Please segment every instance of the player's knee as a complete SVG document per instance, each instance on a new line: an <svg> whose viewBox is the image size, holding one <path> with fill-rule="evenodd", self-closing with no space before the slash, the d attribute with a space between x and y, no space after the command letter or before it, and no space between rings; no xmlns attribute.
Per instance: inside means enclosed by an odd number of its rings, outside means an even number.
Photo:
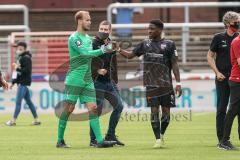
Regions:
<svg viewBox="0 0 240 160"><path fill-rule="evenodd" d="M168 115L162 115L161 121L163 122L170 123L170 114L166 114Z"/></svg>
<svg viewBox="0 0 240 160"><path fill-rule="evenodd" d="M159 108L157 107L151 107L151 114L159 114Z"/></svg>
<svg viewBox="0 0 240 160"><path fill-rule="evenodd" d="M72 106L68 108L68 113L71 114L74 110L75 107L72 107Z"/></svg>
<svg viewBox="0 0 240 160"><path fill-rule="evenodd" d="M151 122L159 122L159 113L151 113Z"/></svg>
<svg viewBox="0 0 240 160"><path fill-rule="evenodd" d="M121 113L123 109L123 105L122 104L118 104L116 108L114 109Z"/></svg>
<svg viewBox="0 0 240 160"><path fill-rule="evenodd" d="M16 106L21 106L22 102L21 100L17 100L16 102Z"/></svg>
<svg viewBox="0 0 240 160"><path fill-rule="evenodd" d="M170 107L162 107L162 114L165 115L170 115Z"/></svg>
<svg viewBox="0 0 240 160"><path fill-rule="evenodd" d="M97 113L99 117L102 113L102 108L97 108Z"/></svg>
<svg viewBox="0 0 240 160"><path fill-rule="evenodd" d="M96 115L100 114L100 110L99 112L96 105L92 105L89 109L89 113L92 114Z"/></svg>

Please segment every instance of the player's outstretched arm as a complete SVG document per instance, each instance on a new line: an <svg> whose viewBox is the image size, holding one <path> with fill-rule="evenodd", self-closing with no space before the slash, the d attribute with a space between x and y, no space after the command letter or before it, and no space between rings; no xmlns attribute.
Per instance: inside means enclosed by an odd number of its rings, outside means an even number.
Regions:
<svg viewBox="0 0 240 160"><path fill-rule="evenodd" d="M108 54L113 53L114 50L113 49L111 44L107 44L109 45L103 45L99 48L101 49L91 50L89 50L83 46L81 47L75 47L74 49L81 55L87 56L90 57L97 57L103 54L108 53Z"/></svg>
<svg viewBox="0 0 240 160"><path fill-rule="evenodd" d="M132 59L133 58L137 56L131 51L124 50L120 48L117 50L123 57L124 57L128 59Z"/></svg>
<svg viewBox="0 0 240 160"><path fill-rule="evenodd" d="M69 41L69 46L78 53L79 53L80 56L95 57L99 56L105 53L103 51L102 49L90 50L84 46L85 45L81 43L81 40L73 38L70 38Z"/></svg>
<svg viewBox="0 0 240 160"><path fill-rule="evenodd" d="M128 59L131 59L137 56L139 57L139 56L143 55L145 50L143 48L144 41L143 41L138 44L137 45L132 51L129 51L121 49L118 45L116 48L116 52L117 51L124 57Z"/></svg>
<svg viewBox="0 0 240 160"><path fill-rule="evenodd" d="M100 49L94 50L88 50L85 48L80 48L79 50L78 48L78 52L81 56L82 55L90 57L97 57L105 53Z"/></svg>

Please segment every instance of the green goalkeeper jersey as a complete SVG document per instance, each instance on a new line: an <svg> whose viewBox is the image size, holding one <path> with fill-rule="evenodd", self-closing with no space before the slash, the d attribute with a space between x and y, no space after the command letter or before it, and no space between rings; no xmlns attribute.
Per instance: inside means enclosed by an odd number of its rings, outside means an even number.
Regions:
<svg viewBox="0 0 240 160"><path fill-rule="evenodd" d="M65 81L66 86L67 85L76 86L83 86L89 83L92 83L91 64L92 58L102 55L103 53L101 49L93 50L92 49L92 39L90 36L81 34L78 32L73 32L75 33L71 34L68 40L69 57L70 61L69 68Z"/></svg>

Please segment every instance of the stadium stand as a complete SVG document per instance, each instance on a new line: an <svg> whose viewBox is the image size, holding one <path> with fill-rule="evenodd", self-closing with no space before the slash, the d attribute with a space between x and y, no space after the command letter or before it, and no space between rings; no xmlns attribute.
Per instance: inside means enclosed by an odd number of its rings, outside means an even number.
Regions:
<svg viewBox="0 0 240 160"><path fill-rule="evenodd" d="M47 75L51 73L58 67L64 63L68 61L67 39L71 32L33 32L28 34L26 33L12 33L12 39L14 42L28 38L31 47L30 49L33 55L33 72L37 77L40 75ZM174 29L169 29L165 31L165 37L174 40L178 49L180 67L184 70L187 71L194 69L204 69L208 68L206 58L206 54L209 48L209 44L213 34L219 31L219 29L191 29L189 41L187 47L187 63L185 64L182 63L181 40L181 30ZM125 60L122 56L118 55L118 63L120 78L124 78L127 72L140 70L140 62L139 58L135 58L131 60ZM113 39L119 42L122 47L130 47L127 49L132 49L138 42L147 37L145 36L147 35L145 30L136 31L133 36L128 38L122 39L118 37L113 37ZM91 35L97 34L95 32L91 32ZM14 57L13 51L12 56Z"/></svg>

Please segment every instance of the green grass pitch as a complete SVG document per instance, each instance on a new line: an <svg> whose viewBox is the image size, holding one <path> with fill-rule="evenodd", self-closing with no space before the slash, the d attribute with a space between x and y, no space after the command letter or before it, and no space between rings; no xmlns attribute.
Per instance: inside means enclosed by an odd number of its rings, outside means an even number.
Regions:
<svg viewBox="0 0 240 160"><path fill-rule="evenodd" d="M124 114L117 128L117 134L119 137L126 145L125 147L116 147L104 149L90 148L89 146L89 130L88 121L80 122L69 122L66 131L65 136L66 142L73 147L70 149L58 149L55 147L56 143L57 127L57 118L53 115L41 115L40 118L42 122L42 126L30 126L32 119L31 115L25 114L21 114L16 127L8 127L3 124L12 117L10 115L0 114L0 160L136 160L208 160L239 160L240 155L240 151L224 151L216 148L217 141L215 131L215 113L197 113L193 112L191 119L182 121L172 120L165 136L166 146L161 149L152 149L154 138L151 127L150 122L143 119L138 120L136 117L130 121L130 119L125 119ZM240 141L238 140L236 122L235 122L233 127L231 140L236 146L240 147ZM105 133L107 128L109 115L101 117L102 133Z"/></svg>

